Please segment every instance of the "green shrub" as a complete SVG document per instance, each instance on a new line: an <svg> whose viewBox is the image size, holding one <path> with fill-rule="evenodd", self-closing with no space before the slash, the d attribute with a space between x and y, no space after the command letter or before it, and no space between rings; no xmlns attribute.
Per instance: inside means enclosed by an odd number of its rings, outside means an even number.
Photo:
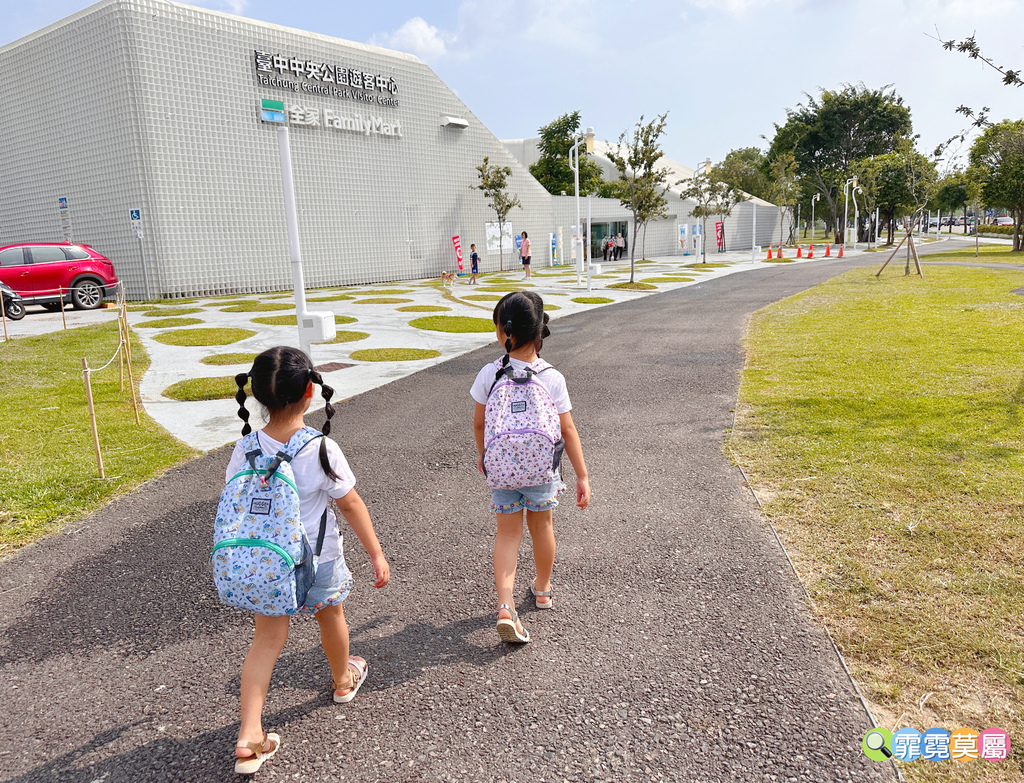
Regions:
<svg viewBox="0 0 1024 783"><path fill-rule="evenodd" d="M489 319L461 316L428 316L410 321L408 325L421 329L449 333L486 333L495 331L495 324Z"/></svg>
<svg viewBox="0 0 1024 783"><path fill-rule="evenodd" d="M203 346L224 345L243 340L256 335L255 331L244 329L218 328L208 328L204 329L188 329L171 331L155 335L153 339L164 344L178 346Z"/></svg>
<svg viewBox="0 0 1024 783"><path fill-rule="evenodd" d="M434 350L407 348L384 348L380 349L368 349L351 352L350 357L355 360L373 362L409 361L436 358L442 354L438 351Z"/></svg>

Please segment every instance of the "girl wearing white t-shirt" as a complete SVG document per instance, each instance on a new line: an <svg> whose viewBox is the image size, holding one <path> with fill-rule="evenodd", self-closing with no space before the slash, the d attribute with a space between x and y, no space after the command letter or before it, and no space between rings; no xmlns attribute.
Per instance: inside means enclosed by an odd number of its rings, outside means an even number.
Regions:
<svg viewBox="0 0 1024 783"><path fill-rule="evenodd" d="M297 431L304 427L304 417L314 393L314 384L320 385L327 418L318 448L302 449L291 461L300 501L300 517L309 539L316 542L324 509L328 510L328 523L313 585L300 612L313 613L320 627L321 642L333 675L333 701L345 704L353 699L367 676L368 667L365 659L349 655L349 633L342 605L351 588L353 580L344 560L341 537L334 509L335 504L369 556L376 574L375 587L382 588L389 582L390 570L377 538L367 508L354 489L355 479L339 446L329 438L333 389L325 384L305 352L289 347L277 347L258 354L249 373L237 374L239 416L244 420L243 436L251 432L244 388L251 381L252 395L265 407L270 421L256 434L264 454L277 454ZM289 617L256 615L254 637L241 671L241 723L235 751L235 773L253 775L280 747L280 736L263 731L262 715L272 671L288 636ZM229 480L245 464L246 456L239 440L229 462L225 475Z"/></svg>
<svg viewBox="0 0 1024 783"><path fill-rule="evenodd" d="M495 584L499 602L497 630L503 641L526 643L531 638L515 612L514 585L519 548L522 539L524 510L533 545L536 576L531 588L538 609L552 609L551 577L556 547L552 517L558 495L566 488L561 481L513 490L491 489L491 508L496 513L497 528L493 556ZM493 315L498 343L504 345L506 353L500 362L490 363L480 370L472 386L471 395L475 401L474 431L479 454L478 469L483 472L485 413L487 401L495 382L509 364L518 371L537 362L544 338L549 336L548 314L543 312L543 301L538 294L528 291L508 293L496 304ZM571 405L563 374L550 367L535 375L536 379L548 392L555 404L567 455L577 475L576 502L580 509L587 509L591 494L581 443L570 412Z"/></svg>

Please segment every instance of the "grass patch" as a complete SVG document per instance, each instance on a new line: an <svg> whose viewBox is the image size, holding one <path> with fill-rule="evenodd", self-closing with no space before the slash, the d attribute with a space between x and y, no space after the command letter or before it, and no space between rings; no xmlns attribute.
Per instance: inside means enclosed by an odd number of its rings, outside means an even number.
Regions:
<svg viewBox="0 0 1024 783"><path fill-rule="evenodd" d="M535 287L531 284L525 283L510 283L506 284L489 284L480 288L479 291L484 292L488 292L505 293L523 290L525 289Z"/></svg>
<svg viewBox="0 0 1024 783"><path fill-rule="evenodd" d="M731 264L725 263L710 262L706 263L697 262L695 263L685 264L684 267L688 268L697 269L720 268L732 266Z"/></svg>
<svg viewBox="0 0 1024 783"><path fill-rule="evenodd" d="M350 354L351 358L359 361L378 362L407 361L421 360L435 358L442 354L438 351L434 350L407 348L385 348L381 349L368 349L355 351Z"/></svg>
<svg viewBox="0 0 1024 783"><path fill-rule="evenodd" d="M964 262L1024 264L1024 253L1014 252L1006 245L994 245L981 243L978 248L979 254L975 257L975 248L972 247L928 255L927 257L922 257L922 262L929 260L934 260ZM887 251L891 253L895 246L883 246L879 246L879 251ZM901 253L906 257L902 248Z"/></svg>
<svg viewBox="0 0 1024 783"><path fill-rule="evenodd" d="M351 300L355 298L355 297L349 294L340 294L336 295L308 298L307 298L306 302L325 302Z"/></svg>
<svg viewBox="0 0 1024 783"><path fill-rule="evenodd" d="M411 320L408 325L421 329L449 333L486 333L495 331L495 324L489 319L461 316L429 316Z"/></svg>
<svg viewBox="0 0 1024 783"><path fill-rule="evenodd" d="M881 723L923 727L1000 726L1016 737L1024 736L1024 714L1014 707L1024 701L1024 651L1020 608L1024 599L1024 388L1020 359L1024 303L1009 291L1024 284L1024 272L930 266L925 278L896 274L878 279L873 268L855 270L753 314L739 396L737 429L729 441L784 541L802 578L863 689L877 707ZM997 780L1019 779L1019 759L1011 770ZM912 780L939 780L917 773Z"/></svg>
<svg viewBox="0 0 1024 783"><path fill-rule="evenodd" d="M562 307L558 305L551 304L545 303L543 309L546 312L551 312L560 310Z"/></svg>
<svg viewBox="0 0 1024 783"><path fill-rule="evenodd" d="M766 259L762 259L762 263L790 263L796 261L795 257L781 258L777 258Z"/></svg>
<svg viewBox="0 0 1024 783"><path fill-rule="evenodd" d="M191 326L204 323L203 319L186 317L184 318L173 318L157 319L136 324L136 328L167 328Z"/></svg>
<svg viewBox="0 0 1024 783"><path fill-rule="evenodd" d="M202 364L218 366L221 365L244 364L251 364L254 360L257 354L253 353L225 353L221 354L215 354L204 357L200 360Z"/></svg>
<svg viewBox="0 0 1024 783"><path fill-rule="evenodd" d="M162 395L178 401L203 401L233 398L238 391L238 387L233 376L203 377L184 380L171 385L163 390ZM251 390L247 384L246 393L251 395Z"/></svg>
<svg viewBox="0 0 1024 783"><path fill-rule="evenodd" d="M375 296L383 296L400 295L414 293L414 289L379 289L373 288L365 293L371 293Z"/></svg>
<svg viewBox="0 0 1024 783"><path fill-rule="evenodd" d="M346 343L365 339L369 337L369 333L358 331L336 331L336 335L334 339L321 343L316 343L325 345Z"/></svg>
<svg viewBox="0 0 1024 783"><path fill-rule="evenodd" d="M688 282L693 280L693 277L670 276L662 276L658 277L643 278L642 282L655 284L662 283L671 283Z"/></svg>
<svg viewBox="0 0 1024 783"><path fill-rule="evenodd" d="M623 275L617 274L601 274L599 275L592 275L591 279L617 279Z"/></svg>
<svg viewBox="0 0 1024 783"><path fill-rule="evenodd" d="M606 304L614 302L614 299L603 297L576 297L571 299L572 302L583 304Z"/></svg>
<svg viewBox="0 0 1024 783"><path fill-rule="evenodd" d="M151 318L156 317L164 318L169 317L191 315L203 312L203 308L181 307L168 307L160 309L150 309L142 313L143 317Z"/></svg>
<svg viewBox="0 0 1024 783"><path fill-rule="evenodd" d="M269 325L297 325L297 315L280 315L278 316L274 316L256 317L249 320L254 323Z"/></svg>
<svg viewBox="0 0 1024 783"><path fill-rule="evenodd" d="M205 329L191 329L177 330L156 335L153 339L164 344L178 346L203 346L224 345L246 339L255 335L255 331L244 329L220 328L209 328Z"/></svg>
<svg viewBox="0 0 1024 783"><path fill-rule="evenodd" d="M248 301L243 303L221 308L221 312L228 312L232 313L241 312L258 312L288 310L295 308L293 304Z"/></svg>
<svg viewBox="0 0 1024 783"><path fill-rule="evenodd" d="M87 357L91 366L100 367L114 354L118 344L117 323L113 322L0 343L0 397L5 401L0 410L0 556L92 511L197 453L177 440L140 410L141 426L136 426L128 387L121 393L117 361L91 378L106 479L98 478L81 369L81 357ZM149 366L149 358L140 340L132 334L133 367L136 383Z"/></svg>
<svg viewBox="0 0 1024 783"><path fill-rule="evenodd" d="M449 311L452 309L447 307L438 305L413 305L396 308L399 312L434 312Z"/></svg>
<svg viewBox="0 0 1024 783"><path fill-rule="evenodd" d="M474 301L499 301L503 295L499 294L471 294L473 295L462 296L458 298Z"/></svg>
<svg viewBox="0 0 1024 783"><path fill-rule="evenodd" d="M611 284L606 286L607 288L640 291L644 291L657 290L657 286L648 283L638 282L631 283L627 282Z"/></svg>
<svg viewBox="0 0 1024 783"><path fill-rule="evenodd" d="M404 298L388 297L375 297L373 298L363 299L355 301L354 304L402 304L414 301L413 300Z"/></svg>

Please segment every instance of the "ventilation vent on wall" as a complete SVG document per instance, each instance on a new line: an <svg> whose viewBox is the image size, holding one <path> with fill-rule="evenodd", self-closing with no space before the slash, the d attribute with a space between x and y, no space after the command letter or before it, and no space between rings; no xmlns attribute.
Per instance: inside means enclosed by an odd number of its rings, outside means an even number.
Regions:
<svg viewBox="0 0 1024 783"><path fill-rule="evenodd" d="M469 124L466 119L449 116L441 116L441 126L444 127L467 128Z"/></svg>

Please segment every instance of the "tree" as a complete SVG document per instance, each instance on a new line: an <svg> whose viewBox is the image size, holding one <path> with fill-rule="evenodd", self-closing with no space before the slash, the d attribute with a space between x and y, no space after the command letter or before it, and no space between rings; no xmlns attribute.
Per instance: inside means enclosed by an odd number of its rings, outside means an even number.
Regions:
<svg viewBox="0 0 1024 783"><path fill-rule="evenodd" d="M482 190L488 199L488 206L494 210L498 219L499 231L499 267L503 272L503 227L509 213L513 207L523 207L516 194L509 192L507 182L512 173L511 168L507 166L502 167L489 165L489 156L484 156L482 164L476 167L479 173L479 184L473 187Z"/></svg>
<svg viewBox="0 0 1024 783"><path fill-rule="evenodd" d="M702 220L702 235L705 239L702 243L702 262L706 263L706 223L708 217L720 215L724 217L729 215L735 205L741 198L740 194L728 184L719 179L714 169L707 169L703 172L695 172L691 179L680 181L676 184L684 186L681 194L683 198L696 202L696 206L691 211L691 215Z"/></svg>
<svg viewBox="0 0 1024 783"><path fill-rule="evenodd" d="M900 139L909 137L912 127L909 110L898 95L888 87L872 90L862 84L858 86L846 85L837 91L823 90L818 99L808 95L806 104L798 105L797 110L787 110L787 122L778 127L767 156L771 161L783 152L792 151L797 164L797 174L804 181L806 189L821 192L826 202L826 222L838 228L839 204L854 162L862 158L887 154L895 149Z"/></svg>
<svg viewBox="0 0 1024 783"><path fill-rule="evenodd" d="M962 209L964 218L964 228L963 233L967 234L967 207L971 200L969 192L967 174L958 170L942 178L937 184L935 192L930 203L937 209L945 212L950 215L955 211ZM952 233L952 223L950 223L949 233Z"/></svg>
<svg viewBox="0 0 1024 783"><path fill-rule="evenodd" d="M880 212L889 226L887 244L893 244L892 222L902 217L916 215L932 197L937 177L934 163L914 150L910 140L903 140L895 152L859 161L851 170L858 176L859 184L864 190L869 204L878 206Z"/></svg>
<svg viewBox="0 0 1024 783"><path fill-rule="evenodd" d="M627 141L627 131L620 134L616 150L608 155L620 174L617 184L620 203L632 212L633 218L633 238L630 244L630 256L631 266L630 283L634 283L635 267L635 249L639 232L644 229L650 220L667 215L666 184L668 169L656 167L663 154L659 140L665 128L667 112L656 117L645 125L643 114L635 126L631 140Z"/></svg>
<svg viewBox="0 0 1024 783"><path fill-rule="evenodd" d="M972 170L976 172L980 182L982 200L987 206L1002 208L1009 211L1014 221L1014 226L1012 247L1014 252L1021 252L1024 248L1024 238L1021 233L1024 220L1024 120L1005 120L986 128L974 142L970 151Z"/></svg>
<svg viewBox="0 0 1024 783"><path fill-rule="evenodd" d="M765 200L770 200L770 179L768 175L769 165L767 157L757 147L749 147L730 151L723 161L713 167L716 177L734 189Z"/></svg>
<svg viewBox="0 0 1024 783"><path fill-rule="evenodd" d="M575 196L575 175L569 164L569 155L574 144L582 138L580 132L580 111L574 111L560 117L539 129L540 140L538 146L540 153L539 161L529 167L531 174L553 195L564 193ZM600 165L581 154L579 161L580 194L599 193L607 196L607 183L602 179Z"/></svg>

